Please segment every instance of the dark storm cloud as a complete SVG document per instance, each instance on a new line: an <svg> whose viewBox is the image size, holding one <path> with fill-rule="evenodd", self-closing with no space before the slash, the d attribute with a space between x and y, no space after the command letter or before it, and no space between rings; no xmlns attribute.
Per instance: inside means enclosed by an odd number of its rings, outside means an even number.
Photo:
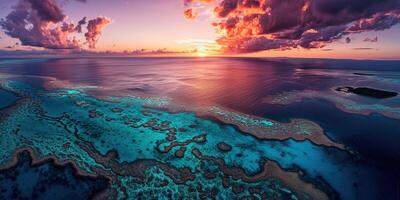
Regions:
<svg viewBox="0 0 400 200"><path fill-rule="evenodd" d="M377 31L387 29L400 22L400 0L221 0L213 10L219 18L219 22L213 23L224 37L219 41L223 41L227 51L246 52L264 50L278 48L298 47L309 48L320 48L333 41L344 38L346 42L350 41L346 35L368 31L372 30Z"/></svg>
<svg viewBox="0 0 400 200"><path fill-rule="evenodd" d="M63 20L65 16L62 11L57 4L57 3L51 0L25 0L25 2L30 3L31 9L35 10L37 17L44 21L59 22Z"/></svg>
<svg viewBox="0 0 400 200"><path fill-rule="evenodd" d="M0 27L2 27L5 33L9 36L20 40L22 45L47 48L48 49L77 49L81 47L81 43L75 38L75 34L81 32L82 30L81 26L86 24L86 18L83 19L76 25L66 20L66 16L63 12L57 1L58 0L19 0L13 9L5 18L0 20ZM84 2L83 0L77 0Z"/></svg>

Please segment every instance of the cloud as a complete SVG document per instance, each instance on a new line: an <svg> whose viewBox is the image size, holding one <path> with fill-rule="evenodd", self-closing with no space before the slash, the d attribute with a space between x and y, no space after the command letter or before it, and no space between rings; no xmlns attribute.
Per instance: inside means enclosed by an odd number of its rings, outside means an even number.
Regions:
<svg viewBox="0 0 400 200"><path fill-rule="evenodd" d="M162 49L150 50L142 49L138 49L131 51L126 51L122 52L122 54L134 56L146 56L161 55L165 55L182 54L187 54L195 52L193 51L177 51L169 50L166 48L160 48ZM121 54L120 52L119 54Z"/></svg>
<svg viewBox="0 0 400 200"><path fill-rule="evenodd" d="M368 37L363 40L365 42L372 42L373 43L378 42L378 37L377 36L373 38L370 38Z"/></svg>
<svg viewBox="0 0 400 200"><path fill-rule="evenodd" d="M182 40L176 41L178 45L179 44L182 45L190 49L192 49L192 52L196 52L197 53L211 55L216 54L220 51L221 47L217 42L213 40L203 39L185 39L187 40Z"/></svg>
<svg viewBox="0 0 400 200"><path fill-rule="evenodd" d="M251 52L271 49L304 48L320 48L325 46L329 43L336 41L342 38L347 42L351 41L349 35L369 31L378 31L387 29L400 22L400 0L220 0L213 8L218 20L213 23L222 37L218 40L224 46L225 52L230 53Z"/></svg>
<svg viewBox="0 0 400 200"><path fill-rule="evenodd" d="M351 38L350 37L346 37L345 40L345 41L348 45L351 41Z"/></svg>
<svg viewBox="0 0 400 200"><path fill-rule="evenodd" d="M57 1L58 0L19 0L13 9L5 18L0 20L0 26L9 37L19 39L22 45L37 47L42 47L48 49L78 49L82 47L82 43L76 38L76 34L82 32L81 26L86 23L86 18L79 21L77 25L71 22L67 21L67 17L63 12ZM83 0L74 0L77 1L86 2Z"/></svg>
<svg viewBox="0 0 400 200"><path fill-rule="evenodd" d="M93 19L88 22L87 29L88 30L85 34L86 39L89 45L89 48L95 48L95 46L98 40L101 35L102 31L105 27L111 23L111 21L109 18L105 17L98 17L95 19Z"/></svg>
<svg viewBox="0 0 400 200"><path fill-rule="evenodd" d="M213 0L184 0L184 4L187 5L194 3L203 3L207 4L212 3L215 1Z"/></svg>
<svg viewBox="0 0 400 200"><path fill-rule="evenodd" d="M71 25L66 22L64 22L65 16L55 0L20 0L15 7L13 11L6 16L6 18L1 20L0 25L4 29L6 34L12 37L20 40L22 45L26 45L39 47L43 47L51 49L70 49L79 47L77 40L73 38L69 37L72 31L69 27Z"/></svg>
<svg viewBox="0 0 400 200"><path fill-rule="evenodd" d="M189 20L192 20L198 17L199 15L199 10L201 10L203 4L212 4L216 1L214 0L183 0L185 9L184 10L184 17ZM196 7L197 5L197 9L192 8L195 7ZM212 13L211 11L210 13Z"/></svg>
<svg viewBox="0 0 400 200"><path fill-rule="evenodd" d="M21 2L26 2L30 4L32 10L34 11L38 18L39 18L43 21L47 21L54 22L56 23L61 21L64 20L65 16L62 12L62 11L55 1L49 0L26 0Z"/></svg>
<svg viewBox="0 0 400 200"><path fill-rule="evenodd" d="M195 19L198 15L198 13L191 8L187 8L189 9L185 9L184 12L184 17L189 20L191 20Z"/></svg>
<svg viewBox="0 0 400 200"><path fill-rule="evenodd" d="M369 48L362 47L358 48L352 48L355 50L374 50L374 48Z"/></svg>
<svg viewBox="0 0 400 200"><path fill-rule="evenodd" d="M19 46L19 43L18 42L13 45L9 45L4 48L8 49L13 49Z"/></svg>
<svg viewBox="0 0 400 200"><path fill-rule="evenodd" d="M77 26L75 28L78 33L82 33L82 26L86 24L87 24L87 17L85 17L79 21L78 22Z"/></svg>
<svg viewBox="0 0 400 200"><path fill-rule="evenodd" d="M22 50L16 49L7 49L5 50L0 49L0 57L31 57L29 56L36 57L61 57L59 56L66 57L76 57L77 55L82 56L86 56L90 57L97 56L156 56L181 55L192 55L197 52L195 50L181 51L177 51L169 50L166 48L146 50L147 49L140 49L121 51L96 51L80 49L66 50L54 50L42 49L44 50L32 49L31 50L27 49Z"/></svg>

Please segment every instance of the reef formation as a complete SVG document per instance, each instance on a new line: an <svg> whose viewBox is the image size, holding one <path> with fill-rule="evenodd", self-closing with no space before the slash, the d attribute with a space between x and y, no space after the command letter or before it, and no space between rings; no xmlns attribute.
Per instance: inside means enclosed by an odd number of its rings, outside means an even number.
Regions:
<svg viewBox="0 0 400 200"><path fill-rule="evenodd" d="M277 162L277 158L291 161L289 153L285 153L289 141L267 141L268 136L262 137L249 133L245 133L246 129L199 117L193 112L182 112L172 113L153 108L162 107L169 101L159 98L113 97L99 99L88 95L81 89L56 89L48 90L28 82L12 80L2 80L0 84L2 89L18 97L10 104L1 110L0 124L2 128L0 136L0 166L3 166L0 174L14 173L22 168L26 171L42 169L48 174L57 173L59 178L71 183L75 180L82 179L80 188L70 192L72 198L77 192L84 198L93 197L102 199L107 198L117 199L142 198L172 198L176 199L189 198L224 198L243 199L250 198L273 199L323 199L334 198L338 194L327 184L316 184L310 179L305 178L305 173L294 163ZM233 118L229 122L243 121L251 126L259 126L274 127L277 122L252 118L213 108L213 112L217 112L225 118ZM13 186L17 192L4 192L5 197L37 195ZM48 162L41 162L31 165L25 151L30 151L33 160L54 160L60 168ZM288 133L294 126L296 131L304 128L300 123L295 126L291 124L279 124L277 128L286 128ZM37 181L32 183L32 187L44 187L43 184L53 181L35 176ZM46 186L50 196L58 190ZM317 146L303 138L305 146ZM275 159L271 160L265 155L269 154L273 157L277 153ZM309 131L305 135L312 134L316 131ZM10 186L17 184L11 180ZM64 163L71 163L65 168Z"/></svg>
<svg viewBox="0 0 400 200"><path fill-rule="evenodd" d="M285 92L270 96L265 97L264 102L269 104L284 105L288 105L293 103L300 102L305 99L313 99L311 98L323 99L335 103L336 107L345 112L366 115L373 113L377 113L381 114L390 118L400 119L400 108L390 106L377 102L366 104L360 103L332 92L319 91L309 90L303 91L293 91ZM333 90L336 91L336 89Z"/></svg>

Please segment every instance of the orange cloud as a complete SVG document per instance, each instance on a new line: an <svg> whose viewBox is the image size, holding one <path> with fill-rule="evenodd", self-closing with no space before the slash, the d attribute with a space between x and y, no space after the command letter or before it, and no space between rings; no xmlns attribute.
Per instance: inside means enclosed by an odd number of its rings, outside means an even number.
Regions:
<svg viewBox="0 0 400 200"><path fill-rule="evenodd" d="M327 44L347 37L351 34L369 31L376 31L388 29L400 22L400 5L398 0L375 0L371 1L359 0L342 1L328 0L220 0L213 8L215 14L218 18L213 24L222 37L217 41L224 47L223 51L231 53L245 53L273 49L308 48L322 48ZM195 0L185 0L185 2L192 2Z"/></svg>
<svg viewBox="0 0 400 200"><path fill-rule="evenodd" d="M184 10L184 17L189 20L195 19L198 15L198 13L191 8L187 8L189 9Z"/></svg>
<svg viewBox="0 0 400 200"><path fill-rule="evenodd" d="M184 3L185 5L193 3L204 3L209 4L207 3L212 3L215 1L213 0L184 0Z"/></svg>

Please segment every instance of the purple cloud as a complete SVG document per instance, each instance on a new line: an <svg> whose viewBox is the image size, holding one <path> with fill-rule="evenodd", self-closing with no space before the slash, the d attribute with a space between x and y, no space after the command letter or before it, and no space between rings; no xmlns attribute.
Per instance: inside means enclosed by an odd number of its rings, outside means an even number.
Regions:
<svg viewBox="0 0 400 200"><path fill-rule="evenodd" d="M373 43L378 42L378 37L377 36L373 38L370 38L368 37L363 40L365 42L372 42Z"/></svg>
<svg viewBox="0 0 400 200"><path fill-rule="evenodd" d="M87 24L87 17L85 17L79 21L78 22L77 26L75 28L78 33L82 33L82 26L86 24Z"/></svg>
<svg viewBox="0 0 400 200"><path fill-rule="evenodd" d="M351 41L351 38L350 37L346 37L345 40L345 41L348 45Z"/></svg>
<svg viewBox="0 0 400 200"><path fill-rule="evenodd" d="M56 0L19 0L15 7L13 9L5 18L0 20L0 26L9 37L19 39L22 45L47 48L48 49L80 49L82 44L76 38L76 33L80 33L82 30L81 26L86 24L86 18L84 18L76 25L71 22L66 21L66 17ZM84 2L83 0L76 0Z"/></svg>

